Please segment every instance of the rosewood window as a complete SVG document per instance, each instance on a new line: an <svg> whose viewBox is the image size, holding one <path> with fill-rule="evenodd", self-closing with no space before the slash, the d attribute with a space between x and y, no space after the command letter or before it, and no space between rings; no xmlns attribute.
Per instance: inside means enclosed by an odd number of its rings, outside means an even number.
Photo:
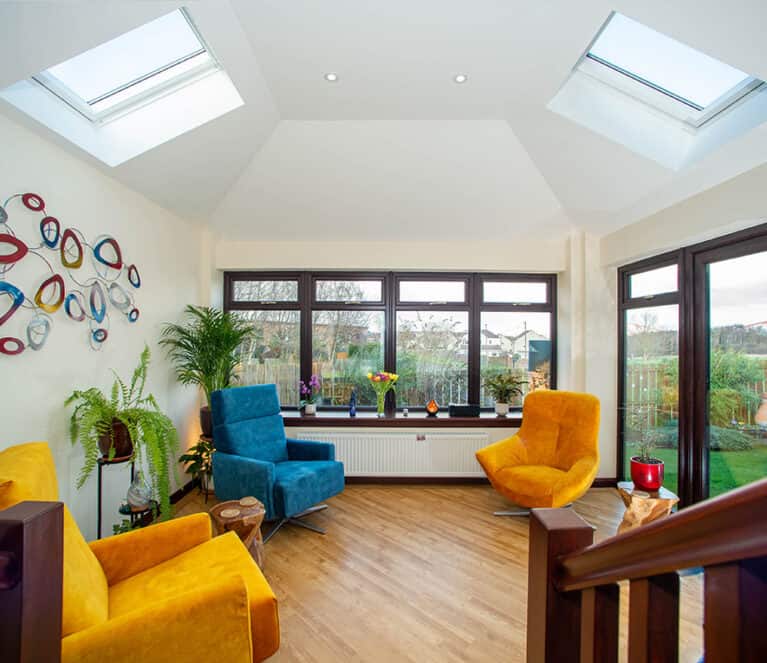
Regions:
<svg viewBox="0 0 767 663"><path fill-rule="evenodd" d="M450 403L478 403L485 409L493 408L493 400L482 387L483 379L495 372L512 370L525 380L525 390L556 386L556 275L390 272L226 272L224 289L225 308L252 321L256 332L253 340L241 352L243 382L247 384L276 382L283 407L298 406L298 381L317 373L322 379L320 409L345 409L354 390L360 409L374 408L375 396L366 379L367 372L383 369L399 373L397 389L387 401L388 412L404 408L420 411L432 397L444 408Z"/></svg>

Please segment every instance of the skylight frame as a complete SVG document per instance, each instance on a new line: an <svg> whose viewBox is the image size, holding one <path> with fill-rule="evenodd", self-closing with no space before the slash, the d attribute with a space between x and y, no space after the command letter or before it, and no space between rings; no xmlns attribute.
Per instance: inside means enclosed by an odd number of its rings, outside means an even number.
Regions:
<svg viewBox="0 0 767 663"><path fill-rule="evenodd" d="M700 129L707 123L737 105L749 95L764 86L765 82L750 75L744 80L725 92L705 107L614 63L594 54L592 50L617 13L612 11L588 46L576 65L575 70L580 71L606 85L628 95L650 107L674 118L693 131Z"/></svg>
<svg viewBox="0 0 767 663"><path fill-rule="evenodd" d="M31 80L77 112L93 124L104 124L176 91L222 69L218 60L189 15L186 9L182 7L178 10L201 45L199 49L142 75L107 92L91 100L84 99L56 77L46 70L32 76ZM94 106L142 85L188 63L202 56L208 56L197 65L180 72L177 75L148 86L143 90L101 111L94 110Z"/></svg>

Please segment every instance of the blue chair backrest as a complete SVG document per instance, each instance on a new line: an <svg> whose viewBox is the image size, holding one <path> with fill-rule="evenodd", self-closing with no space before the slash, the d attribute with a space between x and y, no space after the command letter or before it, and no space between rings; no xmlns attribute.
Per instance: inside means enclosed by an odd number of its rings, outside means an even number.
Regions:
<svg viewBox="0 0 767 663"><path fill-rule="evenodd" d="M276 386L272 384L237 387L216 391L211 394L211 405L214 437L216 450L223 452L269 462L282 462L288 460L286 436Z"/></svg>

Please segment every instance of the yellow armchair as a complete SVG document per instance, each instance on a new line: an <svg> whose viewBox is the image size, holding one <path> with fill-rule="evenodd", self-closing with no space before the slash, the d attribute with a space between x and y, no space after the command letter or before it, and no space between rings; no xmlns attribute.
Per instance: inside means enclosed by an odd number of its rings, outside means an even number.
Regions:
<svg viewBox="0 0 767 663"><path fill-rule="evenodd" d="M236 663L249 663L270 657L279 647L279 626L276 597L253 560L234 532L212 539L209 515L196 514L87 544L65 505L62 624L62 662L67 663L96 661L158 663L179 660L219 660ZM58 493L53 459L46 443L29 443L8 448L0 453L0 510L22 501L57 501Z"/></svg>
<svg viewBox="0 0 767 663"><path fill-rule="evenodd" d="M598 440L600 408L598 399L592 395L572 392L540 390L526 396L523 408L522 425L517 434L477 451L476 456L494 488L512 502L526 508L564 506L578 499L589 489L596 475L599 463Z"/></svg>

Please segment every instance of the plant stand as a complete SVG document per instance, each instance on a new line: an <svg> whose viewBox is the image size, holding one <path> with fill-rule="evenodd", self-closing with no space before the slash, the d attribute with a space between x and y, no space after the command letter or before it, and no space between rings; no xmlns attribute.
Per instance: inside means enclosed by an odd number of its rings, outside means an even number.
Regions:
<svg viewBox="0 0 767 663"><path fill-rule="evenodd" d="M617 486L620 495L626 507L626 511L617 531L618 534L637 528L670 514L673 508L679 501L679 497L662 486L659 491L649 493L635 489L633 482L619 482Z"/></svg>
<svg viewBox="0 0 767 663"><path fill-rule="evenodd" d="M112 465L130 462L131 483L133 482L134 476L134 464L132 460L132 456L116 457L111 459L101 456L97 462L98 473L97 484L97 538L102 539L102 485L103 467L106 465ZM135 522L131 516L131 523Z"/></svg>

